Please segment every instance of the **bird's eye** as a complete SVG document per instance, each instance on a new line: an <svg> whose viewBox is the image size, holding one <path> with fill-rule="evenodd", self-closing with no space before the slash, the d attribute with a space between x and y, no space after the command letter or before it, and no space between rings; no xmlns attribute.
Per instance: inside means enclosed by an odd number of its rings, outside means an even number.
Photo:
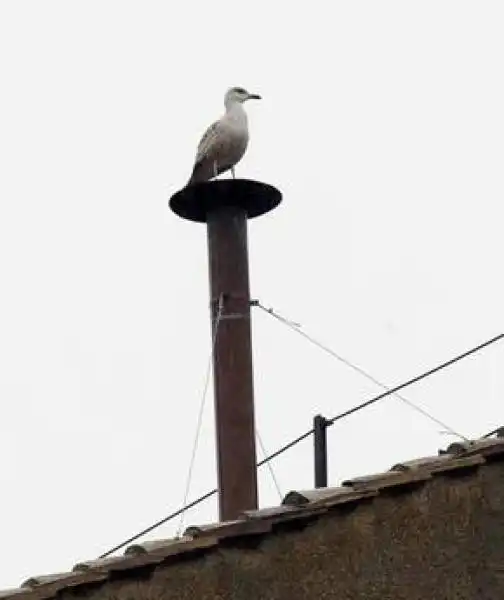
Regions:
<svg viewBox="0 0 504 600"><path fill-rule="evenodd" d="M246 95L247 93L245 89L241 88L235 88L235 92L239 94Z"/></svg>

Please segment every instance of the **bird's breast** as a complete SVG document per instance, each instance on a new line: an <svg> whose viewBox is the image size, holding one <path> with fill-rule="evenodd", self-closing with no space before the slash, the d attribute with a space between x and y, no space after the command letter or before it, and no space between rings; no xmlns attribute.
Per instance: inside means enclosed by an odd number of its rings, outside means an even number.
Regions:
<svg viewBox="0 0 504 600"><path fill-rule="evenodd" d="M219 149L219 153L224 153L230 161L233 164L241 159L247 148L249 136L247 128L233 121L226 122L226 135L222 136L221 141L221 146Z"/></svg>

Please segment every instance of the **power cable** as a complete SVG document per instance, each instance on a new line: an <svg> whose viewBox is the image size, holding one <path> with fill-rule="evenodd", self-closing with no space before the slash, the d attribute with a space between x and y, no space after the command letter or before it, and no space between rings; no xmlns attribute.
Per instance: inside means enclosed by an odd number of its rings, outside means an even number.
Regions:
<svg viewBox="0 0 504 600"><path fill-rule="evenodd" d="M338 420L375 403L386 397L414 384L442 370L479 351L504 338L504 334L499 334L499 335L459 355L407 381L355 407L344 412L330 420L330 424L332 424Z"/></svg>
<svg viewBox="0 0 504 600"><path fill-rule="evenodd" d="M504 437L504 427L502 426L501 426L484 435L483 435L481 439L486 439L491 437L502 432L502 436Z"/></svg>
<svg viewBox="0 0 504 600"><path fill-rule="evenodd" d="M377 402L384 398L416 383L478 352L503 339L504 334L500 334L472 348L405 382L389 390L337 415L328 421L328 426ZM100 556L99 558L105 558L172 519L177 517L185 511L196 506L216 494L219 490L213 489L191 502L150 526L137 533ZM285 452L310 436L314 432L312 428L285 445L272 454L266 457L257 464L257 468L268 463L272 460ZM489 437L498 432L499 428L483 437Z"/></svg>

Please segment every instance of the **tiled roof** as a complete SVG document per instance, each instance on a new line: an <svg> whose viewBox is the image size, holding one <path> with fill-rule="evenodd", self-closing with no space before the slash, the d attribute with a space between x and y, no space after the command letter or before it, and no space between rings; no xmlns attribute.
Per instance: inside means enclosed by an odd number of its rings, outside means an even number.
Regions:
<svg viewBox="0 0 504 600"><path fill-rule="evenodd" d="M496 437L463 443L454 443L437 455L398 463L386 472L344 481L340 487L288 492L280 506L244 512L239 520L187 528L182 538L142 542L129 546L123 555L77 563L71 572L31 577L18 588L0 591L0 599L35 600L53 598L59 592L73 588L100 585L121 573L134 577L140 568L157 566L178 560L199 556L203 553L211 552L223 544L229 545L238 544L243 537L270 534L289 521L317 519L321 515L353 503L372 501L376 496L393 491L407 492L436 477L456 476L462 472L470 474L492 460L504 460L504 427L497 431Z"/></svg>

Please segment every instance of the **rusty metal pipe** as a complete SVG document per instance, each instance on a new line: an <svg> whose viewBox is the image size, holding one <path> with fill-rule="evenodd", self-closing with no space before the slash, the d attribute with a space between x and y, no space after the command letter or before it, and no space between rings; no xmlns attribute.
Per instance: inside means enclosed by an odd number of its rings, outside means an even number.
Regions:
<svg viewBox="0 0 504 600"><path fill-rule="evenodd" d="M207 216L207 228L212 328L214 333L221 298L221 316L216 336L213 361L214 377L219 503L220 521L236 519L242 511L257 509L257 482L251 333L249 277L247 239L247 214L243 208L236 206L224 206L209 212Z"/></svg>

